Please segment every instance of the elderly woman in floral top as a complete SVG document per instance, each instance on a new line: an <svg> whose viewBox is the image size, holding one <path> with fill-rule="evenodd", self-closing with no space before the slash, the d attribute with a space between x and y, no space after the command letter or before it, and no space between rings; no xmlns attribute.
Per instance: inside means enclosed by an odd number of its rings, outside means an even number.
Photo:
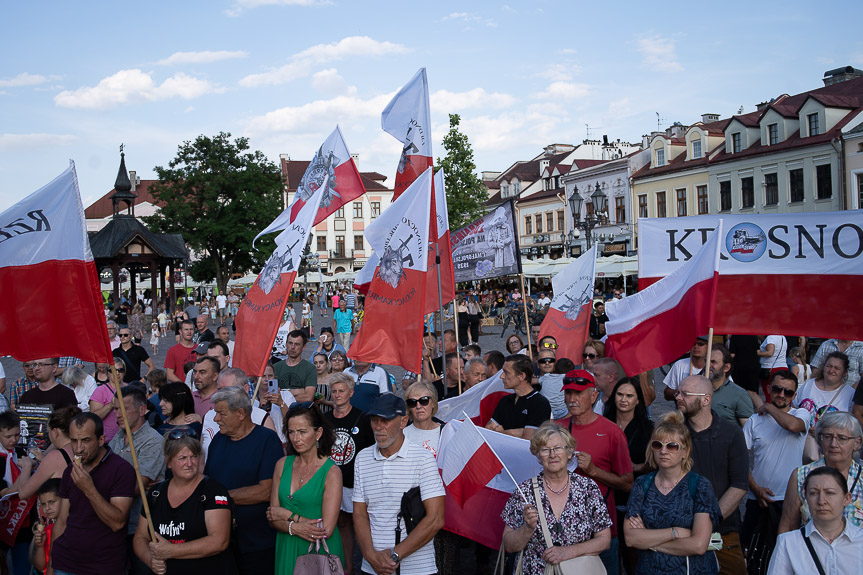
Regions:
<svg viewBox="0 0 863 575"><path fill-rule="evenodd" d="M576 442L566 429L552 422L546 422L540 426L531 439L530 449L544 469L537 477L522 483L508 501L502 513L505 525L503 539L507 552L523 552L523 574L528 575L543 575L546 564L556 565L562 561L585 555L596 555L609 548L611 540L610 528L612 523L597 483L590 479L568 471L567 465L575 453ZM541 503L554 546L547 547L541 530L536 498L533 486L533 481L537 481ZM527 500L526 505L522 499L522 494Z"/></svg>

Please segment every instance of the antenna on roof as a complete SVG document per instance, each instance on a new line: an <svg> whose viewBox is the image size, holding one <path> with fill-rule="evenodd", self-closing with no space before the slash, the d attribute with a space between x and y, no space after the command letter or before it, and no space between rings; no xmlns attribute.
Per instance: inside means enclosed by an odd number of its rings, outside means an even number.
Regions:
<svg viewBox="0 0 863 575"><path fill-rule="evenodd" d="M660 116L659 112L656 112L657 120L657 131L662 131L661 125L665 122L665 119L660 117Z"/></svg>
<svg viewBox="0 0 863 575"><path fill-rule="evenodd" d="M744 106L741 105L739 109L738 110L738 115L740 115L744 113Z"/></svg>

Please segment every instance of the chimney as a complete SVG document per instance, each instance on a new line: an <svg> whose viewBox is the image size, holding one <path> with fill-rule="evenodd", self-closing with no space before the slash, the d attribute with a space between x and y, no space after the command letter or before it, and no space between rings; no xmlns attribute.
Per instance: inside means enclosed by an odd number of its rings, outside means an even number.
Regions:
<svg viewBox="0 0 863 575"><path fill-rule="evenodd" d="M853 68L851 65L831 70L825 72L823 80L825 86L830 86L842 82L858 78L863 77L863 70Z"/></svg>
<svg viewBox="0 0 863 575"><path fill-rule="evenodd" d="M539 177L543 176L550 163L549 160L545 159L541 159L539 163Z"/></svg>
<svg viewBox="0 0 863 575"><path fill-rule="evenodd" d="M131 185L131 192L135 192L136 190L137 185L139 181L136 176L136 171L129 171L129 177Z"/></svg>
<svg viewBox="0 0 863 575"><path fill-rule="evenodd" d="M357 169L358 171L359 169L359 165L358 161L359 155L355 153L353 153L352 152L351 157Z"/></svg>
<svg viewBox="0 0 863 575"><path fill-rule="evenodd" d="M706 114L702 114L702 122L705 123L709 123L717 121L720 119L720 114L707 113Z"/></svg>

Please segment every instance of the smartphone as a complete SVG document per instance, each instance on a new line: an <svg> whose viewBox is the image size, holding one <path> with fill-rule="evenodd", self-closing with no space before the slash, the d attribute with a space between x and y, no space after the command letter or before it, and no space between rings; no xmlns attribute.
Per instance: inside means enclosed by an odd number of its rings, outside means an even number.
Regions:
<svg viewBox="0 0 863 575"><path fill-rule="evenodd" d="M278 381L277 379L271 379L267 381L267 393L272 394L276 394L279 392Z"/></svg>

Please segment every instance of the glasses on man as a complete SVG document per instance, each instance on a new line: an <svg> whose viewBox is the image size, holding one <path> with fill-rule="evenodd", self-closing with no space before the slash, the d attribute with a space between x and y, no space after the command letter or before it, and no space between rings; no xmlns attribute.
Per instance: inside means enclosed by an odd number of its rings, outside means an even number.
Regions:
<svg viewBox="0 0 863 575"><path fill-rule="evenodd" d="M564 454L568 447L564 446L558 446L551 448L545 447L538 450L539 455L544 457L548 457L552 455L552 454L557 455L555 456Z"/></svg>
<svg viewBox="0 0 863 575"><path fill-rule="evenodd" d="M406 399L406 406L409 408L415 408L418 404L422 406L428 406L431 400L431 396L423 396L419 398Z"/></svg>
<svg viewBox="0 0 863 575"><path fill-rule="evenodd" d="M559 346L555 343L549 342L543 342L540 347L544 349L557 349L558 347Z"/></svg>
<svg viewBox="0 0 863 575"><path fill-rule="evenodd" d="M52 366L55 364L49 363L45 363L35 362L31 364L31 368L34 369L43 368L47 368Z"/></svg>
<svg viewBox="0 0 863 575"><path fill-rule="evenodd" d="M595 353L584 353L582 354L584 359L593 359L597 358L597 354Z"/></svg>
<svg viewBox="0 0 863 575"><path fill-rule="evenodd" d="M771 385L771 395L783 395L787 398L792 398L796 391L794 390L775 385Z"/></svg>
<svg viewBox="0 0 863 575"><path fill-rule="evenodd" d="M675 453L679 451L681 447L680 443L676 442L669 442L665 443L657 440L653 440L650 445L652 450L656 452L661 452L664 448L670 453Z"/></svg>
<svg viewBox="0 0 863 575"><path fill-rule="evenodd" d="M542 358L537 361L538 364L554 364L556 360L553 358Z"/></svg>
<svg viewBox="0 0 863 575"><path fill-rule="evenodd" d="M127 337L131 337L131 334L129 333L120 333L119 336L120 337L122 338Z"/></svg>
<svg viewBox="0 0 863 575"><path fill-rule="evenodd" d="M585 378L580 377L572 378L568 377L564 377L564 385L573 384L573 383L580 386L593 386L594 384L593 382Z"/></svg>
<svg viewBox="0 0 863 575"><path fill-rule="evenodd" d="M832 434L822 433L820 436L820 440L829 444L835 440L839 445L845 445L856 438L853 436L849 436L836 434Z"/></svg>

